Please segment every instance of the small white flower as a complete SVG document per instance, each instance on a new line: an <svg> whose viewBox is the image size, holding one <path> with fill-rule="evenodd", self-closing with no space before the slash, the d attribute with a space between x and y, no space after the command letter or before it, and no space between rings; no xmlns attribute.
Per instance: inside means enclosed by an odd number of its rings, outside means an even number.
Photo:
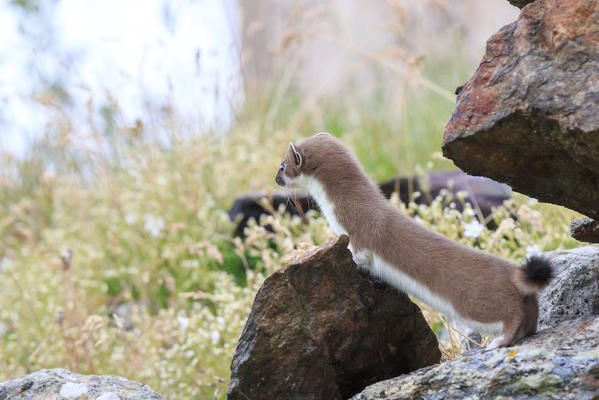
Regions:
<svg viewBox="0 0 599 400"><path fill-rule="evenodd" d="M211 337L212 344L217 344L220 340L220 334L217 330L213 331L212 330Z"/></svg>
<svg viewBox="0 0 599 400"><path fill-rule="evenodd" d="M416 216L415 215L414 220L421 225L424 225L424 220L418 216Z"/></svg>
<svg viewBox="0 0 599 400"><path fill-rule="evenodd" d="M189 324L189 319L185 317L181 316L177 316L177 320L182 330L186 330Z"/></svg>
<svg viewBox="0 0 599 400"><path fill-rule="evenodd" d="M528 259L533 256L538 255L539 255L542 253L539 248L538 245L534 244L536 245L530 245L526 247L526 258Z"/></svg>
<svg viewBox="0 0 599 400"><path fill-rule="evenodd" d="M1 259L0 260L0 271L1 271L10 264L10 260L8 258L4 257Z"/></svg>
<svg viewBox="0 0 599 400"><path fill-rule="evenodd" d="M477 221L472 221L472 222L465 224L464 235L467 237L477 238L483 231L485 227L484 226L484 225Z"/></svg>
<svg viewBox="0 0 599 400"><path fill-rule="evenodd" d="M146 214L145 219L145 226L144 224L145 229L149 231L154 236L158 236L164 226L164 219L161 217L156 217L152 215Z"/></svg>
<svg viewBox="0 0 599 400"><path fill-rule="evenodd" d="M461 190L456 193L456 197L461 201L463 202L468 196L468 192L464 190Z"/></svg>
<svg viewBox="0 0 599 400"><path fill-rule="evenodd" d="M475 216L476 214L476 212L471 208L467 208L464 212L466 215L471 216Z"/></svg>
<svg viewBox="0 0 599 400"><path fill-rule="evenodd" d="M132 225L136 222L137 218L137 215L134 213L127 213L125 216L125 222L129 225L131 226Z"/></svg>
<svg viewBox="0 0 599 400"><path fill-rule="evenodd" d="M184 352L184 354L186 358L192 358L195 354L195 352L193 350L189 349Z"/></svg>

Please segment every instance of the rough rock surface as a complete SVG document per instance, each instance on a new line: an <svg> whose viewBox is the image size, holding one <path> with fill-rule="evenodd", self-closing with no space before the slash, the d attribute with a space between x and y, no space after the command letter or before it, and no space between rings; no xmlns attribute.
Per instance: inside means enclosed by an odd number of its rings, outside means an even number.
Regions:
<svg viewBox="0 0 599 400"><path fill-rule="evenodd" d="M385 284L375 281L365 272L359 271L352 261L348 247L348 237L342 234L336 240L325 245L293 264L281 269L267 279L255 298L252 310L233 357L231 383L228 392L228 399L346 399L372 383L434 364L440 360L437 339L426 323L419 309L403 294Z"/></svg>
<svg viewBox="0 0 599 400"><path fill-rule="evenodd" d="M547 288L539 294L539 329L554 326L564 321L591 315L599 315L599 246L587 246L571 250L549 252L545 254L553 261L556 268L555 278Z"/></svg>
<svg viewBox="0 0 599 400"><path fill-rule="evenodd" d="M527 338L512 347L492 350L475 350L457 357L453 360L372 385L353 397L352 400L397 399L555 399L563 400L570 399L596 399L599 394L599 318L570 321Z"/></svg>
<svg viewBox="0 0 599 400"><path fill-rule="evenodd" d="M405 176L392 179L378 184L384 194L388 199L394 191L399 191L400 200L407 205L413 192L419 191L424 193L415 200L419 204L430 204L430 200L438 196L442 189L446 189L451 181L451 190L454 194L460 191L465 191L469 194L464 200L480 208L481 212L485 217L490 214L493 208L502 205L504 200L510 199L511 189L506 185L499 183L487 178L470 176L460 171L435 171L427 174L423 177L413 176ZM240 216L240 220L236 228L236 234L241 235L250 218L258 219L269 212L260 205L261 200L268 197L264 194L255 194L238 197L229 211L229 217L233 221ZM287 212L293 215L299 214L288 193L275 193L270 200L273 209L278 209L280 205L284 205ZM313 209L317 209L316 203L308 194L298 193L297 198L304 212ZM457 209L461 209L461 202L456 202Z"/></svg>
<svg viewBox="0 0 599 400"><path fill-rule="evenodd" d="M582 0L546 0L534 2L524 7L517 21L504 27L488 41L485 55L476 72L460 91L456 106L444 132L443 153L463 170L473 175L485 176L511 185L513 189L545 201L563 205L599 220L599 49L599 2Z"/></svg>
<svg viewBox="0 0 599 400"><path fill-rule="evenodd" d="M572 221L570 225L570 233L573 238L580 241L584 242L595 243L599 243L599 221L594 220L589 218L580 218Z"/></svg>
<svg viewBox="0 0 599 400"><path fill-rule="evenodd" d="M51 370L41 370L12 381L0 383L0 400L44 399L53 400L69 399L104 400L162 400L163 398L145 385L115 376L80 375L63 369L53 369Z"/></svg>

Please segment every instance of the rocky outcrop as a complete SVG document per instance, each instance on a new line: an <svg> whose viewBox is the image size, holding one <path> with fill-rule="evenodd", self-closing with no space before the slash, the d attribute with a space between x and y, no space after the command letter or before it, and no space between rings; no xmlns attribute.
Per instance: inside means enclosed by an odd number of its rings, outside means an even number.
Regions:
<svg viewBox="0 0 599 400"><path fill-rule="evenodd" d="M580 241L584 242L595 243L599 243L599 222L589 218L580 218L572 221L570 225L570 233L573 238Z"/></svg>
<svg viewBox="0 0 599 400"><path fill-rule="evenodd" d="M231 382L228 392L228 399L345 399L377 381L409 372L440 361L437 339L426 323L419 309L405 295L383 283L374 281L367 272L359 271L352 260L348 247L348 237L343 235L293 264L279 270L266 280L256 296L252 310L233 356Z"/></svg>
<svg viewBox="0 0 599 400"><path fill-rule="evenodd" d="M0 383L0 400L43 399L60 399L113 400L162 400L163 398L147 386L121 377L110 376L81 375L62 369L53 369L51 370L42 370L8 382Z"/></svg>
<svg viewBox="0 0 599 400"><path fill-rule="evenodd" d="M539 328L551 327L568 320L591 315L599 315L599 247L593 246L587 246L571 250L549 252L545 255L552 260L556 268L555 277L551 283L539 296Z"/></svg>
<svg viewBox="0 0 599 400"><path fill-rule="evenodd" d="M486 178L470 176L460 171L438 171L429 173L421 177L415 175L395 178L378 184L382 192L388 198L396 191L398 191L400 199L406 206L410 200L412 192L418 191L424 194L414 200L419 204L430 204L431 200L438 196L442 189L450 188L454 195L463 190L467 193L465 201L480 209L483 216L489 215L494 207L502 205L504 200L510 199L511 190L507 185L501 184ZM251 217L258 221L261 215L265 215L269 212L260 205L261 200L267 198L266 194L244 195L236 199L229 212L229 216L232 222L240 218L236 228L236 234L241 235ZM284 193L276 193L267 201L276 211L282 204L290 215L298 215L298 210L291 195ZM313 209L317 209L317 204L308 194L298 193L296 197L304 212ZM456 201L456 209L462 210L462 203Z"/></svg>
<svg viewBox="0 0 599 400"><path fill-rule="evenodd" d="M534 2L524 7L517 21L504 27L488 41L485 55L476 72L459 93L456 106L444 132L443 153L459 167L470 174L485 176L511 185L513 189L544 201L562 205L578 211L594 219L599 219L599 53L599 2L582 0L547 0Z"/></svg>
<svg viewBox="0 0 599 400"><path fill-rule="evenodd" d="M464 354L444 363L385 381L370 386L352 398L353 400L448 399L556 399L564 400L595 399L599 396L599 318L569 321L525 339L513 347L490 350L481 349Z"/></svg>

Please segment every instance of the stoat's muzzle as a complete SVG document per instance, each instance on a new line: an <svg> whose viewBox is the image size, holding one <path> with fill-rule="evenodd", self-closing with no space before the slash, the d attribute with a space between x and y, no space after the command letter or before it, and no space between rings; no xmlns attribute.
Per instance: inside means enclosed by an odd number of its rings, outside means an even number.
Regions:
<svg viewBox="0 0 599 400"><path fill-rule="evenodd" d="M283 178L282 173L283 172L279 171L276 176L275 181L276 183L282 187L286 186L285 185L285 180Z"/></svg>

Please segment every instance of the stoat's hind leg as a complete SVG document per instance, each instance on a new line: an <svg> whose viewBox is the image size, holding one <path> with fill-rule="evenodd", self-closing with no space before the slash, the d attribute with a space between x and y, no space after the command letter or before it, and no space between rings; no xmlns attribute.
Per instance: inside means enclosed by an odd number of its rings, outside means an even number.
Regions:
<svg viewBox="0 0 599 400"><path fill-rule="evenodd" d="M367 268L371 266L373 261L373 252L367 249L355 250L350 245L350 250L352 254L353 261L360 267Z"/></svg>
<svg viewBox="0 0 599 400"><path fill-rule="evenodd" d="M512 320L504 322L503 335L494 339L487 347L487 349L493 349L499 347L505 347L509 346L521 338L525 336L525 328L523 324L523 320L521 316L515 317Z"/></svg>

